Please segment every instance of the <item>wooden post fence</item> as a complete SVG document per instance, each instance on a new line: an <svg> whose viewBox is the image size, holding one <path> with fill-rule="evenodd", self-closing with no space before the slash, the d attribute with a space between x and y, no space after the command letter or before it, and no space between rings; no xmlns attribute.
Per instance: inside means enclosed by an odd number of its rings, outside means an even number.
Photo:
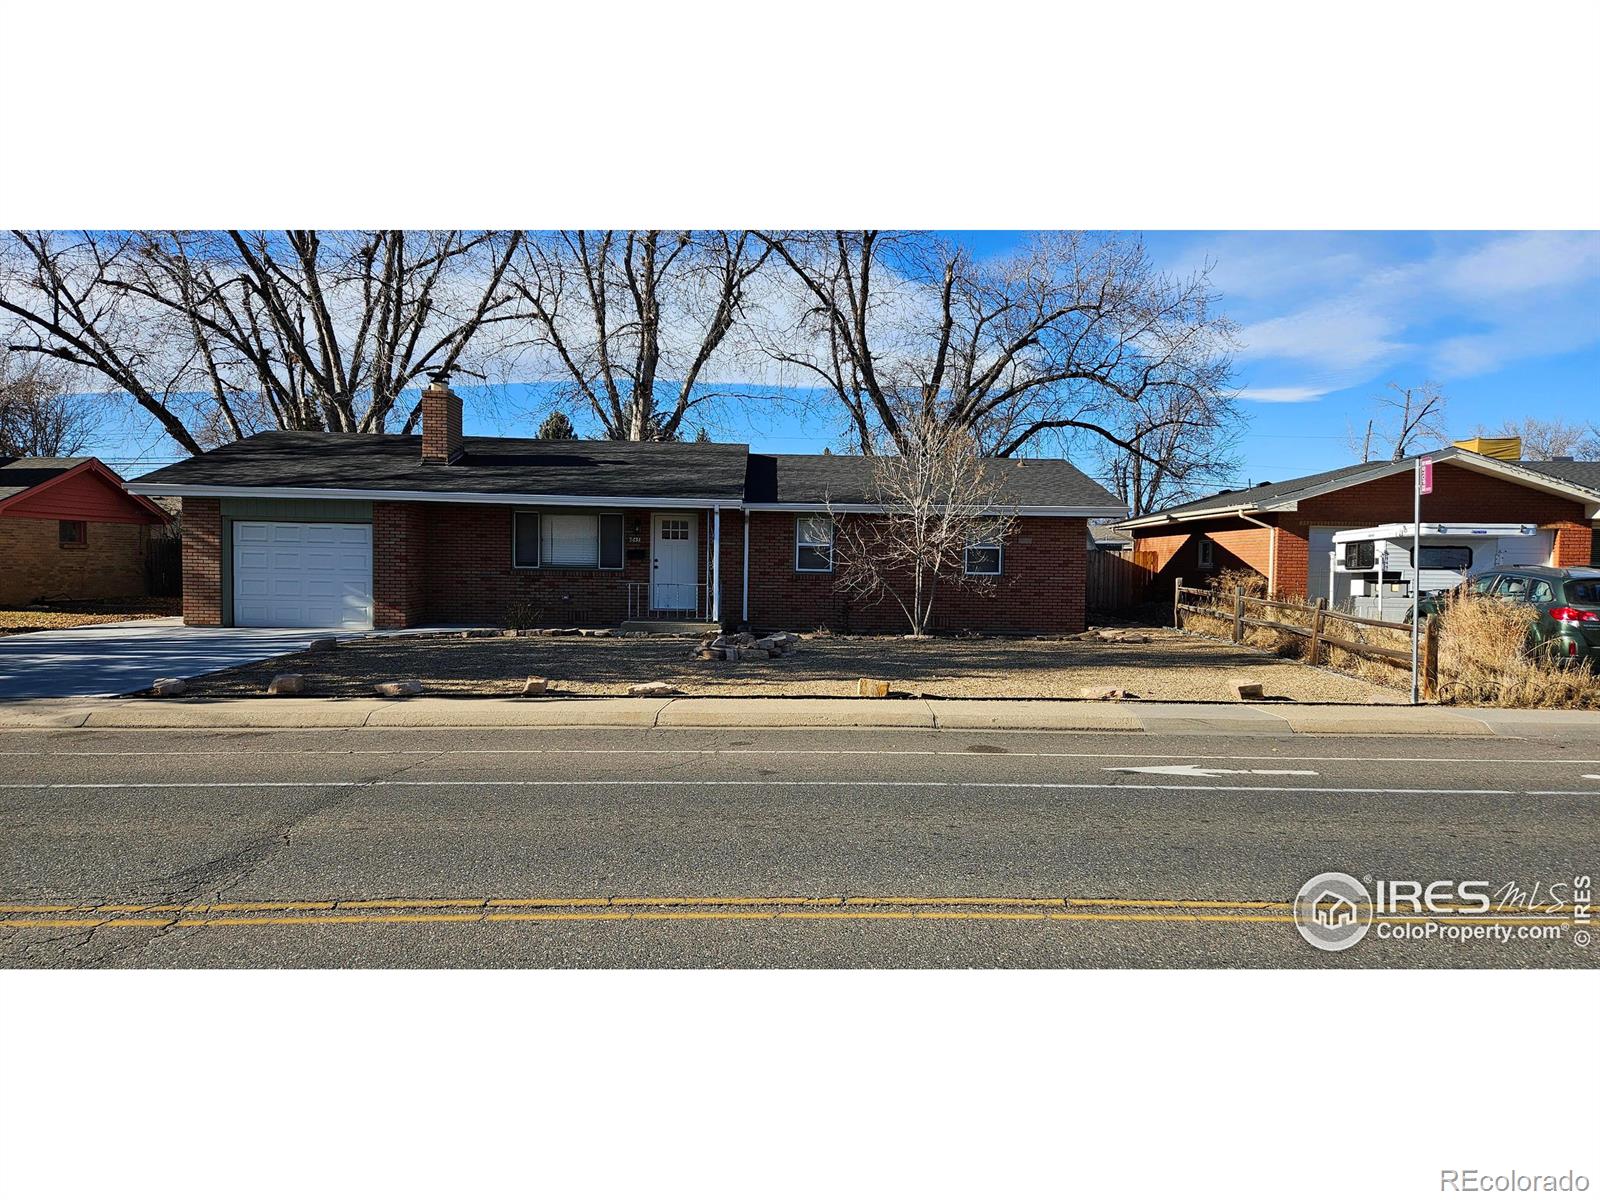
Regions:
<svg viewBox="0 0 1600 1200"><path fill-rule="evenodd" d="M1309 666L1317 666L1321 655L1325 617L1325 598L1317 597L1314 603L1311 620L1308 659Z"/></svg>
<svg viewBox="0 0 1600 1200"><path fill-rule="evenodd" d="M1245 596L1244 587L1241 585L1236 587L1236 592L1234 602L1234 620L1231 641L1237 645L1242 642L1244 634Z"/></svg>
<svg viewBox="0 0 1600 1200"><path fill-rule="evenodd" d="M1181 608L1183 592L1183 577L1175 577L1175 585L1173 607L1173 628L1182 629L1181 616Z"/></svg>
<svg viewBox="0 0 1600 1200"><path fill-rule="evenodd" d="M1421 688L1424 699L1436 699L1438 694L1439 642L1439 618L1435 613L1427 618L1422 631L1421 664Z"/></svg>

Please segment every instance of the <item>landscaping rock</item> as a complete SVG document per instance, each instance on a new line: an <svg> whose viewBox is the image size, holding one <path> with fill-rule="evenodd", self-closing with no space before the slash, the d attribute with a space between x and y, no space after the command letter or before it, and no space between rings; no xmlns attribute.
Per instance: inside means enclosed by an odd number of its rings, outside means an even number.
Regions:
<svg viewBox="0 0 1600 1200"><path fill-rule="evenodd" d="M1089 686L1080 689L1080 697L1086 699L1116 701L1139 699L1136 694L1121 688L1103 688Z"/></svg>
<svg viewBox="0 0 1600 1200"><path fill-rule="evenodd" d="M308 653L330 653L339 650L339 641L335 638L320 638L312 641L307 648Z"/></svg>
<svg viewBox="0 0 1600 1200"><path fill-rule="evenodd" d="M780 649L781 643L776 639L770 636L758 639L755 643L755 646L761 649L769 651L776 651Z"/></svg>
<svg viewBox="0 0 1600 1200"><path fill-rule="evenodd" d="M771 659L773 652L765 648L753 644L736 647L740 661L761 660Z"/></svg>
<svg viewBox="0 0 1600 1200"><path fill-rule="evenodd" d="M604 638L613 636L613 631L608 628L586 628L579 631L583 637Z"/></svg>
<svg viewBox="0 0 1600 1200"><path fill-rule="evenodd" d="M404 697L422 694L424 690L423 684L418 680L406 680L388 681L375 685L374 691L380 696L387 697Z"/></svg>
<svg viewBox="0 0 1600 1200"><path fill-rule="evenodd" d="M629 690L629 696L657 697L662 696L671 696L681 694L678 688L663 681L650 681L652 682L630 685Z"/></svg>
<svg viewBox="0 0 1600 1200"><path fill-rule="evenodd" d="M541 696L547 694L548 688L548 680L542 677L530 676L526 679L521 695L526 696Z"/></svg>
<svg viewBox="0 0 1600 1200"><path fill-rule="evenodd" d="M268 695L300 695L304 693L306 688L304 675L297 673L279 673L272 678L267 689Z"/></svg>
<svg viewBox="0 0 1600 1200"><path fill-rule="evenodd" d="M1238 700L1256 700L1263 699L1265 695L1263 684L1254 680L1242 679L1230 680L1229 685Z"/></svg>
<svg viewBox="0 0 1600 1200"><path fill-rule="evenodd" d="M187 691L187 681L177 677L162 677L154 680L150 690L152 695L159 697L180 696Z"/></svg>
<svg viewBox="0 0 1600 1200"><path fill-rule="evenodd" d="M861 678L858 681L858 696L865 698L887 698L889 693L889 681Z"/></svg>
<svg viewBox="0 0 1600 1200"><path fill-rule="evenodd" d="M512 628L508 628L501 631L501 636L507 638L516 638L522 633L518 629Z"/></svg>

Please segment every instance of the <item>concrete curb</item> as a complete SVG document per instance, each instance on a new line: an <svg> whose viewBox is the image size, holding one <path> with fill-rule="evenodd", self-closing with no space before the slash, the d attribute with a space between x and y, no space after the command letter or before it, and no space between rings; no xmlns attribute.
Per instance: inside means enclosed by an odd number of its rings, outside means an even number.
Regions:
<svg viewBox="0 0 1600 1200"><path fill-rule="evenodd" d="M465 699L425 697L407 700L310 699L36 700L0 704L0 730L101 729L314 729L464 727L553 728L849 728L995 730L1176 734L1477 736L1546 737L1600 733L1600 712L1533 711L1284 704L947 700L763 699L708 697L657 698Z"/></svg>

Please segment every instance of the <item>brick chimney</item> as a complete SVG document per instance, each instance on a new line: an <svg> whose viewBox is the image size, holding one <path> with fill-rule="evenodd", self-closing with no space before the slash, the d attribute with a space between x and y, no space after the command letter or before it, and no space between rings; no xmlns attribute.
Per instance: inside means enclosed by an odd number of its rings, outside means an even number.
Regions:
<svg viewBox="0 0 1600 1200"><path fill-rule="evenodd" d="M421 396L422 449L422 462L446 464L460 459L463 449L462 426L462 400L450 389L447 376L435 376Z"/></svg>

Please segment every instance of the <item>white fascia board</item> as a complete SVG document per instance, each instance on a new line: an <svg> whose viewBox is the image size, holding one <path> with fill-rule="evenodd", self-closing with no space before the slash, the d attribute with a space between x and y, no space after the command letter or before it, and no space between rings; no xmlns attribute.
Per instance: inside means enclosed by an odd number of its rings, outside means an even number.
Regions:
<svg viewBox="0 0 1600 1200"><path fill-rule="evenodd" d="M1057 517L1076 517L1118 519L1126 516L1126 508L1122 506L1028 506L1002 506L985 512L1020 516ZM747 511L758 512L805 513L878 514L890 511L886 506L856 503L844 504L830 504L826 502L810 503L752 503L741 506Z"/></svg>
<svg viewBox="0 0 1600 1200"><path fill-rule="evenodd" d="M1152 528L1195 520L1223 517L1240 517L1249 513L1296 512L1297 504L1291 501L1266 505L1230 505L1207 509L1166 514L1153 514L1120 522L1120 526L1126 528Z"/></svg>
<svg viewBox="0 0 1600 1200"><path fill-rule="evenodd" d="M574 496L555 495L322 488L279 488L229 487L210 485L167 485L152 483L146 485L128 484L128 490L137 495L209 498L304 499L338 499L384 501L408 501L516 506L697 508L737 508L740 502L731 498Z"/></svg>

